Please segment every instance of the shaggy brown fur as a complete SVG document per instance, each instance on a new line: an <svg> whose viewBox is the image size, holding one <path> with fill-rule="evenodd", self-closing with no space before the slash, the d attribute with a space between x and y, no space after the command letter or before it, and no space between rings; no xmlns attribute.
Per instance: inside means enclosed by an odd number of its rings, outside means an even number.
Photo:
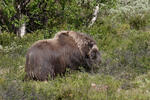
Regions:
<svg viewBox="0 0 150 100"><path fill-rule="evenodd" d="M85 67L85 69L90 70L93 65L98 64L99 64L100 60L100 53L97 46L95 41L89 36L85 34L72 31L62 31L57 33L53 39L44 40L40 40L33 44L29 50L28 51L26 57L26 64L25 66L26 78L30 79L39 80L43 81L48 79L49 75L52 79L53 78L58 74L62 74L65 73L67 67L68 68L76 70L81 66Z"/></svg>

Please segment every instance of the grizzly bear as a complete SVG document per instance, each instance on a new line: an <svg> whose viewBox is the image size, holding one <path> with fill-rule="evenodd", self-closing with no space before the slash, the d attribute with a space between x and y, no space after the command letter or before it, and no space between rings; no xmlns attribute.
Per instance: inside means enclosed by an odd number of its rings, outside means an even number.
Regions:
<svg viewBox="0 0 150 100"><path fill-rule="evenodd" d="M26 66L25 64L26 79L39 80L41 81L48 80L49 77L53 78L57 75L59 74L60 75L65 73L67 68L75 70L78 70L81 65L83 67L88 71L94 66L99 64L101 60L101 58L100 53L95 41L90 36L83 33L71 31L61 31L57 33L56 33L54 37L55 38L44 40L40 40L34 43L29 49L26 55Z"/></svg>

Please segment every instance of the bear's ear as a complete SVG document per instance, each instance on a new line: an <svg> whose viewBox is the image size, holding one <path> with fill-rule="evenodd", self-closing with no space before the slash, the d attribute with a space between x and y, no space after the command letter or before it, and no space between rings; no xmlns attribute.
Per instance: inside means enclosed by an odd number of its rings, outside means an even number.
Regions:
<svg viewBox="0 0 150 100"><path fill-rule="evenodd" d="M69 31L63 31L56 33L54 37L55 38L60 38L64 37L69 36Z"/></svg>
<svg viewBox="0 0 150 100"><path fill-rule="evenodd" d="M61 33L60 37L61 35L64 36L69 36L69 34L68 33L70 32L64 32L62 33Z"/></svg>
<svg viewBox="0 0 150 100"><path fill-rule="evenodd" d="M56 36L60 39L61 37L61 39L69 36L68 32L66 31L64 32L63 32L57 35L59 36Z"/></svg>

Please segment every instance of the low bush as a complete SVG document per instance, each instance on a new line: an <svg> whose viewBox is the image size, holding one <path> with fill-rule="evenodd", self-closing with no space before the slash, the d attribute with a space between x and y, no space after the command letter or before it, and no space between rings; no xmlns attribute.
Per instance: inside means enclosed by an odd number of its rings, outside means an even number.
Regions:
<svg viewBox="0 0 150 100"><path fill-rule="evenodd" d="M150 10L150 5L148 0L129 0L127 1L123 0L119 0L117 4L116 8L114 8L110 9L110 13L114 16L113 17L118 19L122 21L121 22L127 23L130 24L131 28L138 29L136 30L142 29L146 26L149 25L150 21L149 18L150 20L150 14L148 13Z"/></svg>

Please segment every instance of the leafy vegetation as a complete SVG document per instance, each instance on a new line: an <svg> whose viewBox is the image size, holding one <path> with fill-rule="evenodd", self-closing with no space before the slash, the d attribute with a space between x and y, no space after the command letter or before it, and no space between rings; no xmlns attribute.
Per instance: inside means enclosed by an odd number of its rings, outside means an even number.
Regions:
<svg viewBox="0 0 150 100"><path fill-rule="evenodd" d="M29 17L28 23L35 23L33 27L32 24L28 24L27 27L29 33L22 38L17 37L13 32L9 31L2 25L2 34L0 34L0 100L149 100L150 98L150 31L149 27L150 23L150 14L148 13L150 5L147 0L128 0L128 2L121 0L117 1L111 0L108 2L105 0L101 0L101 2L90 2L90 4L84 0L84 3L79 0L70 1L66 0L61 0L63 1L52 5L53 0L45 0L45 2L53 6L47 6L45 13L36 7L38 0L35 0L26 7L29 9L30 17ZM94 69L95 73L91 73L74 71L68 71L64 77L57 76L54 80L50 80L45 82L35 81L23 81L25 74L24 69L25 59L25 55L27 50L35 41L43 39L51 38L54 34L61 30L71 30L84 32L91 35L96 41L101 52L102 58L102 62L98 69ZM99 13L96 21L91 28L87 27L92 17L93 9L97 3L101 4ZM47 24L42 23L42 18L47 16L48 20L46 22ZM52 11L52 17L48 12ZM9 11L6 7L4 11ZM11 13L8 17L13 15ZM11 4L10 7L14 7ZM35 16L39 14L41 16ZM89 4L91 6L88 8ZM56 14L60 16L54 15Z"/></svg>

